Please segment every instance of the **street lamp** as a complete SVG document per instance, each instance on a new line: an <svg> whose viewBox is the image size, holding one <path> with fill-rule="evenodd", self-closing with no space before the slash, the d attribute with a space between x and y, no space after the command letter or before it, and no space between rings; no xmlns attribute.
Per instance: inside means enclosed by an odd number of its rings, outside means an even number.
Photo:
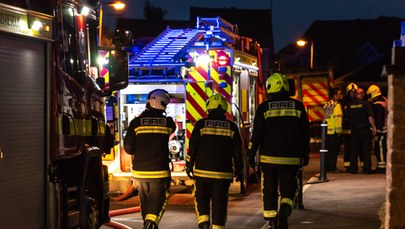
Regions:
<svg viewBox="0 0 405 229"><path fill-rule="evenodd" d="M114 2L108 2L104 3L100 2L99 5L99 46L103 45L102 44L102 35L103 17L103 5L112 6L115 10L120 11L124 9L126 5L122 2L121 1L118 1Z"/></svg>
<svg viewBox="0 0 405 229"><path fill-rule="evenodd" d="M305 46L309 43L310 43L310 69L312 70L314 67L314 43L312 41L308 42L309 41L303 40L298 40L296 43L297 45L301 47Z"/></svg>

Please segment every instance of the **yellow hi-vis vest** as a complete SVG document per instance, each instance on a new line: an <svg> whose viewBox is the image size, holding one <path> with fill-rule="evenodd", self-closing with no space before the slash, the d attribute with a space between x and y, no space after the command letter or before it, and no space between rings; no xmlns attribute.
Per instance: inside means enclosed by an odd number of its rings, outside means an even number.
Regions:
<svg viewBox="0 0 405 229"><path fill-rule="evenodd" d="M337 101L331 100L324 106L325 120L328 125L327 134L331 135L336 133L339 134L342 132L342 112L341 105Z"/></svg>

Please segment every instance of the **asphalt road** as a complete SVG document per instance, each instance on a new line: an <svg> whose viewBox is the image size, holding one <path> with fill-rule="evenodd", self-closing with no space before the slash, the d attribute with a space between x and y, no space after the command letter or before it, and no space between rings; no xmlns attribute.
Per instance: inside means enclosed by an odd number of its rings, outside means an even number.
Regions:
<svg viewBox="0 0 405 229"><path fill-rule="evenodd" d="M385 197L385 174L370 175L337 173L320 176L320 156L316 153L311 155L310 165L303 169L303 209L294 211L289 220L290 229L321 228L357 228L378 229L380 223L378 214ZM226 228L234 229L262 229L267 228L262 215L262 210L260 186L257 182L248 185L248 193L244 196L231 191L228 204L228 215ZM168 206L158 228L163 229L198 229L191 188L186 186L173 186ZM125 225L129 228L142 228L143 222L140 212L112 217L112 220ZM111 201L111 210L139 206L139 197L132 197L122 201ZM337 166L343 169L341 156ZM101 229L107 229L112 227L103 225Z"/></svg>

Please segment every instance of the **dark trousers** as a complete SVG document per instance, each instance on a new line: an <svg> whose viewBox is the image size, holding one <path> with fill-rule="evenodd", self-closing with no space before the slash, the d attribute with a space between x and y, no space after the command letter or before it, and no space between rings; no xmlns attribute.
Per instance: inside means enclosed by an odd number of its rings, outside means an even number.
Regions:
<svg viewBox="0 0 405 229"><path fill-rule="evenodd" d="M344 166L347 170L350 166L350 162L351 148L351 134L343 134L344 152L344 157L343 155L344 162Z"/></svg>
<svg viewBox="0 0 405 229"><path fill-rule="evenodd" d="M210 222L210 204L212 201L212 225L225 226L227 216L228 196L229 189L231 180L218 179L204 178L196 177L195 182L193 193L196 202L195 206L195 210L197 214L198 224Z"/></svg>
<svg viewBox="0 0 405 229"><path fill-rule="evenodd" d="M340 138L338 134L334 133L336 134L328 134L327 137L326 142L326 146L328 151L326 155L326 159L327 163L326 168L327 171L332 171L337 170L337 159L341 144Z"/></svg>
<svg viewBox="0 0 405 229"><path fill-rule="evenodd" d="M351 134L351 147L350 172L353 173L357 173L358 167L358 157L363 160L363 172L367 173L371 171L371 135L369 128L355 128L357 129L352 129Z"/></svg>
<svg viewBox="0 0 405 229"><path fill-rule="evenodd" d="M142 217L144 221L149 219L159 225L160 220L164 213L167 205L170 192L170 179L134 179L134 187L138 190L140 198L140 205L142 213Z"/></svg>
<svg viewBox="0 0 405 229"><path fill-rule="evenodd" d="M387 146L387 140L386 142L387 134L377 134L374 144L374 148L375 154L377 161L377 169L383 169L383 171L386 167Z"/></svg>
<svg viewBox="0 0 405 229"><path fill-rule="evenodd" d="M298 169L291 168L287 166L274 167L264 164L261 165L262 173L262 181L261 185L263 206L263 213L265 220L271 220L277 217L278 213L277 212L279 204L278 202L279 198L279 190L281 195L280 201L286 203L291 203L291 208L292 208L299 191L298 186Z"/></svg>

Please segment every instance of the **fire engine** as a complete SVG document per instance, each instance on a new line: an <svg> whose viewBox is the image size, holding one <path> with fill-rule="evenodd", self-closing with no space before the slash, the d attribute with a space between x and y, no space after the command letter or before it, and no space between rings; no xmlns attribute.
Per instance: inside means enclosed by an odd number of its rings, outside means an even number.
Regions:
<svg viewBox="0 0 405 229"><path fill-rule="evenodd" d="M166 111L167 115L174 118L178 127L176 132L169 144L172 162L172 179L178 183L189 180L185 173L185 159L188 148L188 141L196 121L206 116L205 103L206 99L214 93L219 93L225 96L229 106L226 116L239 124L245 143L249 140L249 135L254 116L256 106L266 98L261 68L261 47L257 42L250 38L239 35L238 27L219 17L211 18L205 18L197 17L195 28L177 29L168 28L129 60L130 78L128 87L120 91L119 99L121 114L120 135L124 136L130 121L144 110L146 97L149 91L158 88L162 88L169 92L172 97ZM111 171L114 177L130 176L131 166L131 159L122 149L120 156L115 159L115 171ZM243 192L245 182L242 182L240 191Z"/></svg>
<svg viewBox="0 0 405 229"><path fill-rule="evenodd" d="M0 228L98 228L104 223L109 221L109 183L107 169L102 163L103 155L109 153L114 144L113 139L114 130L107 125L105 116L106 98L114 91L124 88L128 83L128 54L122 49L132 38L129 32L117 33L114 39L115 48L109 51L109 80L97 76L99 67L97 63L98 49L98 30L97 1L58 0L40 1L14 1L0 0L0 108L0 185Z"/></svg>
<svg viewBox="0 0 405 229"><path fill-rule="evenodd" d="M321 138L321 124L324 120L324 105L329 101L329 97L330 89L333 85L333 76L332 72L319 70L320 71L309 71L305 72L289 73L285 74L289 81L292 88L290 92L291 97L303 102L304 106L305 106L310 124L310 141L311 147L313 151L318 151L320 146Z"/></svg>

